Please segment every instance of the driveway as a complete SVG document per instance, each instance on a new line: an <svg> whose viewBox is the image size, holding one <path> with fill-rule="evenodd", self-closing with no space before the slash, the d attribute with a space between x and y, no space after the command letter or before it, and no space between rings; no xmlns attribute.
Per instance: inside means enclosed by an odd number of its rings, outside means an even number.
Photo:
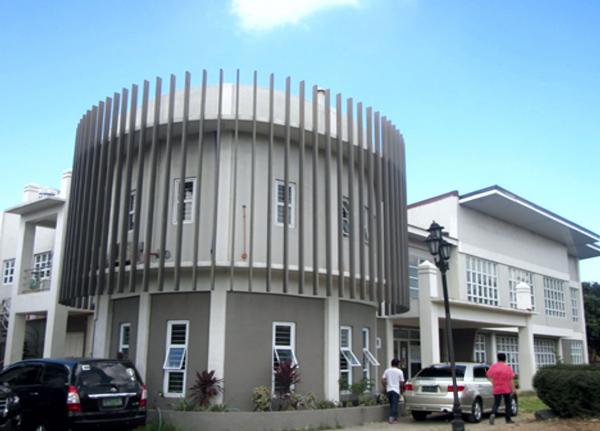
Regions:
<svg viewBox="0 0 600 431"><path fill-rule="evenodd" d="M487 414L480 424L465 423L465 429L471 431L477 431L481 430L490 431L506 431L510 430L527 431L587 431L600 430L600 420L588 420L578 419L537 421L532 413L525 413L513 418L516 424L505 424L503 416L497 416L494 426L489 425ZM374 423L361 426L345 428L345 430L360 431L392 431L396 430L407 431L451 431L450 416L439 415L429 417L426 421L420 422L415 421L409 416L400 417L398 424Z"/></svg>

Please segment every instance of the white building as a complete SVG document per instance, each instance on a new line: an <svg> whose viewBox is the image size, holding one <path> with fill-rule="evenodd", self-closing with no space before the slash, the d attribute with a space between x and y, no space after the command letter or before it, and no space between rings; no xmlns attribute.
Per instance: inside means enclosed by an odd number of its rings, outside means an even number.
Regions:
<svg viewBox="0 0 600 431"><path fill-rule="evenodd" d="M444 226L453 247L449 270L447 274L457 360L493 362L498 352L506 352L510 364L519 375L522 389L531 389L532 377L538 367L561 361L565 363L587 363L587 351L584 312L579 270L579 260L600 256L600 236L498 186L494 186L463 195L453 192L408 205L408 213L410 244L409 249L411 302L410 311L392 318L394 327L394 355L400 357L409 376L422 367L445 359L444 314L441 278L424 241L428 234L426 230L433 220ZM517 286L522 281L530 287L530 309L517 308Z"/></svg>
<svg viewBox="0 0 600 431"><path fill-rule="evenodd" d="M72 309L58 304L59 280L65 223L66 201L70 185L71 174L69 170L63 174L60 190L30 184L25 187L22 202L4 212L0 221L0 260L2 267L2 282L0 287L2 337L5 365L23 357L82 356L91 350L85 350L85 345L91 346L91 312ZM8 328L20 328L10 332Z"/></svg>

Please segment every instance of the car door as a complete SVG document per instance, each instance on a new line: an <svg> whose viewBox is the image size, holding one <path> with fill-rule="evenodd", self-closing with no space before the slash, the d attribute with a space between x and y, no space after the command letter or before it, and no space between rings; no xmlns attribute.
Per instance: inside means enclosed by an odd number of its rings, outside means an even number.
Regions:
<svg viewBox="0 0 600 431"><path fill-rule="evenodd" d="M66 422L67 418L66 413L67 386L69 371L67 367L61 364L46 363L41 376L41 385L40 406L45 412L46 423L53 429L66 429Z"/></svg>
<svg viewBox="0 0 600 431"><path fill-rule="evenodd" d="M473 373L474 383L476 384L479 392L482 399L483 406L483 410L486 411L491 409L493 404L493 400L492 383L487 379L486 374L488 366L484 365L474 366Z"/></svg>
<svg viewBox="0 0 600 431"><path fill-rule="evenodd" d="M41 387L39 379L42 367L41 363L26 363L11 367L4 371L0 376L0 383L7 384L19 396L21 406L23 413L23 420L25 428L38 423L43 414L39 407L41 391Z"/></svg>

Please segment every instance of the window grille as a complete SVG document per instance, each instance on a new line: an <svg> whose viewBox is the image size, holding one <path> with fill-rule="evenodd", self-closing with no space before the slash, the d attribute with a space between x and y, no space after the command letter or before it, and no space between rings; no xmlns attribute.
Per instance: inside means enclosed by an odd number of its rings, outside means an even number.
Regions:
<svg viewBox="0 0 600 431"><path fill-rule="evenodd" d="M466 271L468 294L468 300L471 302L490 305L498 305L498 294L497 281L496 264L492 262L471 256L467 256L467 267Z"/></svg>
<svg viewBox="0 0 600 431"><path fill-rule="evenodd" d="M509 266L509 290L510 300L509 304L511 308L517 308L516 286L521 282L528 284L530 288L531 302L532 310L536 309L535 308L535 302L533 280L533 274L530 272L515 268Z"/></svg>
<svg viewBox="0 0 600 431"><path fill-rule="evenodd" d="M579 307L578 302L579 294L579 290L576 288L571 287L570 289L571 303L571 311L572 321L575 322L579 321Z"/></svg>
<svg viewBox="0 0 600 431"><path fill-rule="evenodd" d="M560 280L548 277L544 277L543 281L544 285L544 294L545 314L549 316L558 317L566 317L565 306L565 283Z"/></svg>
<svg viewBox="0 0 600 431"><path fill-rule="evenodd" d="M486 336L483 334L477 334L475 338L474 347L474 361L478 363L487 363L486 346Z"/></svg>
<svg viewBox="0 0 600 431"><path fill-rule="evenodd" d="M181 397L185 396L186 371L186 360L188 343L189 321L167 321L167 328L166 351L163 367L164 371L164 384L163 382L165 396L176 397Z"/></svg>
<svg viewBox="0 0 600 431"><path fill-rule="evenodd" d="M16 260L14 259L8 259L3 261L3 284L6 285L12 284L14 282L15 264Z"/></svg>
<svg viewBox="0 0 600 431"><path fill-rule="evenodd" d="M538 369L545 366L556 365L556 358L557 344L555 340L543 338L534 338L534 349L536 360L536 365Z"/></svg>
<svg viewBox="0 0 600 431"><path fill-rule="evenodd" d="M192 220L196 188L195 186L196 182L196 177L190 177L185 179L183 201L183 223L192 223ZM174 198L173 215L173 223L177 225L179 216L178 212L180 207L179 195L180 179L175 179L174 184L174 189L173 194Z"/></svg>
<svg viewBox="0 0 600 431"><path fill-rule="evenodd" d="M506 363L511 366L514 371L517 375L519 371L518 360L518 338L514 336L510 336L497 336L496 343L498 353L505 353L507 357Z"/></svg>
<svg viewBox="0 0 600 431"><path fill-rule="evenodd" d="M276 215L277 225L283 226L285 219L285 181L280 180L276 180ZM295 194L296 184L288 181L288 227L293 228L295 225Z"/></svg>

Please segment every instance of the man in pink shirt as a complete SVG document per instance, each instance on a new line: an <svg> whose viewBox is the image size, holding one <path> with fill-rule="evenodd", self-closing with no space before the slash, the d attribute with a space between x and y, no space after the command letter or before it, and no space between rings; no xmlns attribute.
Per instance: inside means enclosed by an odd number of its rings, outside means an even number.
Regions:
<svg viewBox="0 0 600 431"><path fill-rule="evenodd" d="M506 423L514 423L511 419L511 396L514 391L513 380L515 375L511 367L506 364L506 353L498 353L497 357L498 361L491 366L485 375L492 381L493 388L494 402L492 412L489 419L490 425L494 424L495 417L502 398L504 398L505 408L505 417Z"/></svg>

